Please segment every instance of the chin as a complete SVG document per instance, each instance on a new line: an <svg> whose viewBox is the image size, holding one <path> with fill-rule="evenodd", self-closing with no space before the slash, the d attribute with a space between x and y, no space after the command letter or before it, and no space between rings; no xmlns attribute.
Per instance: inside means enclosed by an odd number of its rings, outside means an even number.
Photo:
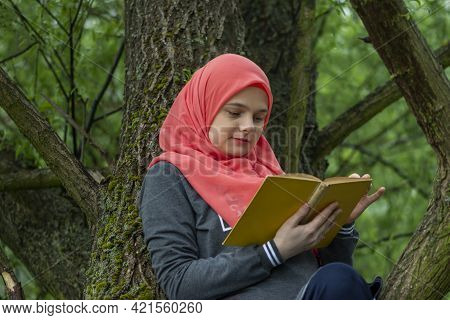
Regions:
<svg viewBox="0 0 450 320"><path fill-rule="evenodd" d="M236 150L235 152L227 152L226 154L230 156L239 157L241 157L247 155L251 149L247 150L246 148L246 150L242 150L240 151Z"/></svg>

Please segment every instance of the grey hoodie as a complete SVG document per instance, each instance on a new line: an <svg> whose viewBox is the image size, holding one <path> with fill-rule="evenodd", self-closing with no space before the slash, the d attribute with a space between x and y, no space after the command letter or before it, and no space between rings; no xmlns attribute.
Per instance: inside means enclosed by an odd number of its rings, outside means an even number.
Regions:
<svg viewBox="0 0 450 320"><path fill-rule="evenodd" d="M200 196L177 167L167 161L160 161L149 169L144 179L140 195L139 213L143 223L144 240L150 254L152 265L159 284L169 299L295 299L312 274L318 269L319 265L311 251L306 251L285 261L282 258L273 240L262 245L236 246L222 246L223 241L231 229L228 225ZM345 225L327 248L319 249L322 264L338 261L352 265L352 255L359 236L353 224Z"/></svg>

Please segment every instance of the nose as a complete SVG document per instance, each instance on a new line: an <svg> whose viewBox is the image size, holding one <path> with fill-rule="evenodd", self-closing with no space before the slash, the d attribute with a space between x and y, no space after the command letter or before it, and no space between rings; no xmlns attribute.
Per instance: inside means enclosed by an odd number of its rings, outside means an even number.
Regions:
<svg viewBox="0 0 450 320"><path fill-rule="evenodd" d="M252 115L247 115L243 117L241 117L241 120L239 124L240 131L246 131L250 132L254 130L255 128L255 124Z"/></svg>

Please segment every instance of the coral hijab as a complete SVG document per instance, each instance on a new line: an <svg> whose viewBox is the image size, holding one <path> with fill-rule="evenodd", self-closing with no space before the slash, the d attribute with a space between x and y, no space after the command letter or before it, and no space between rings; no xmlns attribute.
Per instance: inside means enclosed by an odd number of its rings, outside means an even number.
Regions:
<svg viewBox="0 0 450 320"><path fill-rule="evenodd" d="M264 72L252 61L242 56L235 54L223 54L213 59L196 71L177 96L161 128L159 135L159 143L163 153L153 159L147 168L164 159L178 168L196 191L230 226L234 226L237 221L248 205L267 175L278 175L284 173L279 164L266 138L262 134L252 150L241 157L226 155L212 144L208 136L208 129L212 123L216 114L229 99L243 89L250 86L257 86L266 92L268 100L268 112L264 121L264 130L269 119L273 100L268 79Z"/></svg>

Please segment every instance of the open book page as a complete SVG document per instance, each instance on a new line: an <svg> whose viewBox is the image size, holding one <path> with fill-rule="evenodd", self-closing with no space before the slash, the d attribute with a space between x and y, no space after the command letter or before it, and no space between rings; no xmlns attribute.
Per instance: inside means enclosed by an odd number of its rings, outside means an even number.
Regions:
<svg viewBox="0 0 450 320"><path fill-rule="evenodd" d="M324 181L327 185L345 183L359 183L362 181L372 181L372 179L370 178L359 178L341 177L331 177L324 180Z"/></svg>
<svg viewBox="0 0 450 320"><path fill-rule="evenodd" d="M290 173L281 175L279 175L283 177L292 178L310 180L321 182L322 180L312 175L307 174L303 173Z"/></svg>

